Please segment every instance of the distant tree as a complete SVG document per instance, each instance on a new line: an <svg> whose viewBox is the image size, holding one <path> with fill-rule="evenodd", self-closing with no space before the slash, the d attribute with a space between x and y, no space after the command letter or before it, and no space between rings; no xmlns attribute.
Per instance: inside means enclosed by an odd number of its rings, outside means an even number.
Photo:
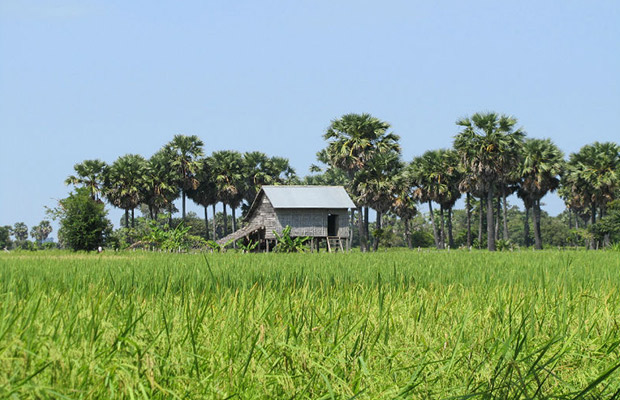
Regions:
<svg viewBox="0 0 620 400"><path fill-rule="evenodd" d="M547 193L555 190L558 186L560 182L559 176L562 171L564 162L563 161L564 156L560 149L548 139L527 139L524 144L523 149L523 160L520 173L521 180L518 192L519 197L523 199L526 210L525 223L529 227L527 219L529 207L533 208L534 213L534 223L535 245L537 249L542 249L542 243L540 222L541 214L540 201Z"/></svg>
<svg viewBox="0 0 620 400"><path fill-rule="evenodd" d="M395 187L395 195L391 207L391 212L400 218L403 222L405 239L408 247L413 249L413 244L411 235L410 222L413 217L417 214L416 202L412 192L406 170L402 170L394 179Z"/></svg>
<svg viewBox="0 0 620 400"><path fill-rule="evenodd" d="M121 209L125 210L125 226L129 228L129 211L131 211L131 226L135 226L134 217L134 209L141 204L146 168L146 161L142 156L133 154L128 154L117 159L106 171L104 179L104 194L111 204Z"/></svg>
<svg viewBox="0 0 620 400"><path fill-rule="evenodd" d="M67 185L71 184L88 188L90 194L92 199L98 200L102 189L103 177L105 170L107 166L105 162L97 159L93 160L86 160L81 163L75 164L74 169L77 175L71 175L65 180L65 184Z"/></svg>
<svg viewBox="0 0 620 400"><path fill-rule="evenodd" d="M177 175L170 165L172 161L172 151L165 146L157 152L146 162L141 189L141 201L148 206L150 219L156 219L161 210L165 210L169 212L169 221L172 217L172 213L174 209L174 200L178 198L180 194Z"/></svg>
<svg viewBox="0 0 620 400"><path fill-rule="evenodd" d="M508 174L518 168L521 155L521 148L525 135L521 129L515 129L517 119L498 114L492 113L477 113L468 118L459 119L456 123L464 129L455 137L454 147L458 152L466 169L476 176L478 183L486 194L487 200L487 242L488 250L496 251L495 238L493 200L505 181Z"/></svg>
<svg viewBox="0 0 620 400"><path fill-rule="evenodd" d="M410 179L410 185L414 186L413 193L414 198L419 202L428 204L430 221L433 229L433 236L436 248L440 249L442 246L440 235L437 230L432 202L437 202L441 192L446 190L447 188L440 178L442 172L443 156L441 151L434 151L430 150L425 152L422 156L415 157L408 166L408 172Z"/></svg>
<svg viewBox="0 0 620 400"><path fill-rule="evenodd" d="M211 162L210 169L214 179L217 193L217 197L223 204L224 218L227 219L226 212L226 205L230 206L232 215L233 226L232 227L233 233L236 229L236 216L235 211L240 205L244 194L246 181L244 178L244 165L241 153L234 151L216 151L210 156ZM228 234L226 228L224 234Z"/></svg>
<svg viewBox="0 0 620 400"><path fill-rule="evenodd" d="M103 246L107 237L111 232L111 224L107 217L107 212L103 203L93 200L87 188L78 188L66 198L59 201L58 207L50 211L51 215L60 222L60 228L58 234L60 242L67 247L75 251L81 250L85 250L89 251L94 250L99 246Z"/></svg>
<svg viewBox="0 0 620 400"><path fill-rule="evenodd" d="M195 135L188 136L184 135L175 135L173 139L165 146L169 149L171 156L171 166L178 175L182 196L182 218L185 219L186 213L186 194L188 190L193 189L198 185L195 175L198 168L198 159L203 156L203 147L204 143Z"/></svg>
<svg viewBox="0 0 620 400"><path fill-rule="evenodd" d="M19 223L15 223L12 229L13 236L15 237L16 241L24 241L28 239L28 228L26 224L22 222L17 222Z"/></svg>
<svg viewBox="0 0 620 400"><path fill-rule="evenodd" d="M11 233L11 227L9 226L0 226L0 250L5 249L10 249L12 245L12 242L10 237Z"/></svg>
<svg viewBox="0 0 620 400"><path fill-rule="evenodd" d="M350 113L332 121L323 137L328 142L325 152L328 163L331 167L342 169L347 175L351 184L361 181L353 179L357 173L364 170L370 161L377 153L394 152L400 153L399 136L393 133L388 133L390 124L366 113L360 114ZM365 216L359 219L360 244L362 252L368 250L368 210L369 204L360 202L358 188L350 185L347 189L357 203L358 207L358 213Z"/></svg>
<svg viewBox="0 0 620 400"><path fill-rule="evenodd" d="M616 199L617 192L620 186L620 146L612 142L602 143L597 142L582 147L579 152L571 154L562 178L562 189L560 193L569 207L579 211L588 210L592 224L596 223L598 216L603 218L606 214L607 204Z"/></svg>
<svg viewBox="0 0 620 400"><path fill-rule="evenodd" d="M195 174L198 184L195 189L191 189L187 191L188 197L193 200L196 204L201 205L204 209L205 239L209 240L208 217L207 209L210 206L214 207L218 200L216 182L210 167L210 158L206 158L199 161L199 165ZM215 224L215 209L213 212L213 224ZM215 240L215 230L213 240Z"/></svg>
<svg viewBox="0 0 620 400"><path fill-rule="evenodd" d="M37 225L31 229L30 235L34 238L41 244L46 240L49 235L53 230L51 226L49 221L43 220Z"/></svg>
<svg viewBox="0 0 620 400"><path fill-rule="evenodd" d="M395 177L402 171L403 165L401 161L399 152L392 151L390 152L377 153L367 164L366 168L356 175L357 186L359 195L358 200L365 204L367 204L376 211L376 219L374 236L373 251L377 251L381 239L383 235L382 218L383 214L389 211L394 202L397 190Z"/></svg>
<svg viewBox="0 0 620 400"><path fill-rule="evenodd" d="M243 154L243 172L242 174L245 179L245 183L243 186L243 198L249 207L254 200L260 189L263 185L284 184L295 184L298 180L295 171L291 166L288 159L281 157L269 157L261 152L256 151L252 152L247 152Z"/></svg>

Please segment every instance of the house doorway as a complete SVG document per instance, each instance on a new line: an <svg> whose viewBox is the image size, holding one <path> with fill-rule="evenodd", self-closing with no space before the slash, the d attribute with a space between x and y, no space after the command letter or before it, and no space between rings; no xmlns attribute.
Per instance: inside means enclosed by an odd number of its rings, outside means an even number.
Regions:
<svg viewBox="0 0 620 400"><path fill-rule="evenodd" d="M338 236L338 215L330 214L328 214L327 235L327 236L332 237Z"/></svg>

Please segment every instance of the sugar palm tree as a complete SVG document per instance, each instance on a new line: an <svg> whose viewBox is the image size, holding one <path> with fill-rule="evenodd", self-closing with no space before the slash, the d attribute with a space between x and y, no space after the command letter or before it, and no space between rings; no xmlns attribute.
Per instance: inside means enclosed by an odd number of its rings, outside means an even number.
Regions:
<svg viewBox="0 0 620 400"><path fill-rule="evenodd" d="M103 192L104 195L112 205L125 210L125 226L129 228L129 212L131 209L131 226L134 227L134 210L142 201L142 187L144 184L146 165L146 161L141 155L129 154L118 158L107 170L104 177Z"/></svg>
<svg viewBox="0 0 620 400"><path fill-rule="evenodd" d="M288 159L281 157L269 157L261 152L256 151L252 152L246 152L243 156L243 174L246 178L246 182L244 186L243 201L244 199L249 207L253 201L263 185L282 184L292 184L297 182L295 171L291 166Z"/></svg>
<svg viewBox="0 0 620 400"><path fill-rule="evenodd" d="M445 248L447 237L451 246L454 246L452 238L452 208L460 196L459 185L462 178L457 153L452 150L441 149L428 151L413 161L411 171L413 179L413 183L417 188L413 191L418 199L429 203L429 211L434 229L436 244L437 248ZM440 219L439 224L440 230L439 234L435 225L435 220L431 201L440 204ZM446 210L448 214L448 235L446 235L445 216Z"/></svg>
<svg viewBox="0 0 620 400"><path fill-rule="evenodd" d="M517 119L491 112L489 113L477 113L468 118L464 118L457 121L457 125L462 126L462 131L455 136L454 147L459 153L462 162L473 175L475 175L486 195L487 201L487 240L488 250L496 251L494 223L493 200L499 188L498 183L504 182L507 175L518 167L520 161L521 149L525 135L521 129L515 129Z"/></svg>
<svg viewBox="0 0 620 400"><path fill-rule="evenodd" d="M184 135L175 135L172 140L166 146L169 150L172 158L170 164L172 169L177 172L182 195L182 218L185 219L186 215L186 194L187 190L194 189L198 183L195 177L196 172L198 168L198 158L203 156L203 142L195 135L188 136Z"/></svg>
<svg viewBox="0 0 620 400"><path fill-rule="evenodd" d="M462 171L457 152L453 150L439 150L442 156L440 169L437 173L438 180L444 184L438 194L437 201L440 205L440 210L442 222L442 243L445 248L446 233L443 225L444 217L443 212L447 211L448 242L451 248L455 247L452 232L452 210L456 202L461 196L459 186L462 180Z"/></svg>
<svg viewBox="0 0 620 400"><path fill-rule="evenodd" d="M97 159L92 160L86 160L80 163L74 165L75 175L71 175L65 180L65 184L81 185L82 186L88 188L92 199L98 201L101 190L103 175L107 165L106 163Z"/></svg>
<svg viewBox="0 0 620 400"><path fill-rule="evenodd" d="M45 239L46 240L49 235L53 230L53 229L49 221L43 220L37 225L32 228L30 233L31 237L35 238L41 245Z"/></svg>
<svg viewBox="0 0 620 400"><path fill-rule="evenodd" d="M205 158L200 160L199 161L199 167L195 176L198 182L198 184L195 189L187 190L188 197L198 204L204 207L205 229L207 241L209 239L208 216L207 210L209 206L214 207L218 200L216 183L215 178L211 169L211 158ZM213 212L213 223L214 233L213 240L215 240L215 212Z"/></svg>
<svg viewBox="0 0 620 400"><path fill-rule="evenodd" d="M360 114L350 113L332 121L323 137L328 142L325 153L326 160L331 167L342 169L347 175L352 185L355 181L355 175L366 168L369 161L378 153L396 152L400 154L399 136L388 132L390 124L372 116L366 113ZM358 206L360 239L362 252L367 250L368 236L367 222L368 218L368 204L356 200ZM357 188L349 185L348 189L355 201L359 196ZM365 216L363 219L362 206L365 210Z"/></svg>
<svg viewBox="0 0 620 400"><path fill-rule="evenodd" d="M142 200L149 208L150 219L155 219L162 209L169 211L169 218L171 218L174 205L173 202L180 196L180 190L178 184L178 176L175 171L171 168L170 164L173 158L172 150L164 146L148 160L145 166L145 171L142 189Z"/></svg>
<svg viewBox="0 0 620 400"><path fill-rule="evenodd" d="M358 200L365 204L369 204L376 212L376 226L377 234L374 241L373 250L377 252L382 233L382 218L383 214L389 211L394 202L395 195L397 190L395 177L400 173L403 168L403 164L400 159L400 153L393 151L389 152L377 153L373 158L368 161L365 169L359 172L356 176L357 183L356 185L359 195Z"/></svg>
<svg viewBox="0 0 620 400"><path fill-rule="evenodd" d="M445 189L441 187L445 184L438 179L436 175L441 168L442 162L442 157L440 152L436 151L427 151L421 156L414 158L408 167L408 173L411 179L411 184L413 187L413 195L416 200L422 203L428 203L429 215L433 229L433 235L436 248L442 248L440 237L437 230L432 202L437 200L440 191Z"/></svg>
<svg viewBox="0 0 620 400"><path fill-rule="evenodd" d="M211 160L211 173L215 182L216 191L218 200L223 203L223 211L225 224L224 229L224 236L227 236L227 214L226 205L230 206L232 215L232 226L233 232L236 231L236 219L235 211L240 205L243 198L245 187L243 156L239 152L226 150L213 152L210 158Z"/></svg>
<svg viewBox="0 0 620 400"><path fill-rule="evenodd" d="M411 189L410 179L407 169L403 169L398 175L394 177L395 189L395 194L391 208L391 212L403 220L404 227L404 231L407 244L410 249L413 247L412 244L410 228L410 221L417 213L416 202Z"/></svg>
<svg viewBox="0 0 620 400"><path fill-rule="evenodd" d="M560 182L559 177L562 172L564 162L563 161L564 156L561 150L549 139L527 139L523 146L523 162L520 170L521 180L518 195L523 199L526 210L526 219L528 214L527 210L529 205L533 210L534 222L535 245L536 249L542 249L542 241L540 227L540 218L541 212L540 205L540 201L547 193L552 192L558 187Z"/></svg>
<svg viewBox="0 0 620 400"><path fill-rule="evenodd" d="M247 204L251 205L263 185L269 185L274 182L273 178L267 170L267 165L269 158L266 154L258 151L244 153L243 160L244 175L247 181L245 186L245 190L243 196Z"/></svg>

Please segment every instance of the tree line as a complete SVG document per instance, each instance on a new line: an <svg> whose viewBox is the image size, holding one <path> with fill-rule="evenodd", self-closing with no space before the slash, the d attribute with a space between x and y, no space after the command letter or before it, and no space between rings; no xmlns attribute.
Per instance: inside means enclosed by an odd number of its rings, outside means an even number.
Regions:
<svg viewBox="0 0 620 400"><path fill-rule="evenodd" d="M382 239L389 236L381 221L386 217L397 217L404 227L405 243L413 247L411 221L423 212L429 219L434 247L438 248L455 247L453 228L455 202L465 196L466 238L462 245L482 247L492 251L497 249L497 241L510 242L508 196L515 193L522 201L525 212L523 222L524 245L542 249L541 202L545 195L556 190L565 202L570 226L588 232L586 245L593 247L611 243L618 236L620 147L614 143L591 143L565 158L563 152L549 139L529 138L514 117L487 111L456 121L457 131L451 148L430 150L408 162L403 161L398 135L390 131L390 124L368 114L346 114L332 121L323 136L327 146L317 153L317 164L310 167L311 175L299 178L287 159L258 152L217 151L205 156L204 144L198 136L177 135L149 158L136 154L127 154L108 164L100 160L86 160L73 166L75 173L64 182L83 188L94 202L101 204L105 201L124 211L123 228L135 227L135 209L141 206L146 217L153 220L165 215L170 223L176 210L175 201L181 198L181 219L186 220L186 202L188 198L204 208L204 238L214 240L229 233L238 227L237 211L246 212L263 184L343 185L358 207L352 214L352 223L356 226L355 237L362 251L376 250ZM43 241L52 230L45 220L46 225L39 226L31 234ZM23 228L17 224L0 231L0 238L14 232L16 237L23 237ZM222 204L221 229L216 231L216 206ZM376 211L376 223L369 223L369 209ZM533 243L530 242L530 218L533 222ZM210 228L208 208L213 208Z"/></svg>
<svg viewBox="0 0 620 400"><path fill-rule="evenodd" d="M479 246L485 241L488 251L497 250L496 240L509 241L507 196L515 193L523 202L525 211L524 230L528 246L530 212L533 218L535 249L542 249L541 218L541 200L547 194L557 189L566 206L575 228L589 226L592 237L587 246L609 245L613 235L619 235L619 206L617 202L620 192L620 147L615 143L593 143L585 146L565 160L563 152L549 139L528 138L523 128L517 128L517 118L488 111L460 119L456 123L458 130L451 148L428 151L408 163L402 161L398 135L388 131L391 125L368 114L347 114L332 122L323 138L329 143L317 156L326 167L314 166L314 170L321 171L327 181L345 184L357 207L361 251L369 250L369 207L377 211L373 247L377 249L383 233L381 219L389 211L403 220L407 239L411 247L409 222L422 205L427 206L435 245L439 249L454 245L452 226L452 213L455 202L465 194L466 212L467 246L471 247L475 240ZM472 212L476 204L478 209L478 237L474 239ZM440 205L438 217L432 204Z"/></svg>

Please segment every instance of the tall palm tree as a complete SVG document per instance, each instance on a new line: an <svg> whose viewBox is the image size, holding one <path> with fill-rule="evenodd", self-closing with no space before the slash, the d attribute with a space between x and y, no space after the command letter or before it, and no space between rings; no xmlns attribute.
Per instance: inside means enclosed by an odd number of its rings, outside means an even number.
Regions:
<svg viewBox="0 0 620 400"><path fill-rule="evenodd" d="M549 139L527 139L523 146L523 162L520 170L521 180L518 193L519 197L523 199L526 210L526 223L527 225L528 206L533 209L534 223L535 245L535 249L542 249L542 241L540 227L540 217L541 213L540 204L540 200L549 192L553 192L559 185L560 181L559 177L562 173L564 156L561 150Z"/></svg>
<svg viewBox="0 0 620 400"><path fill-rule="evenodd" d="M149 208L150 219L155 219L161 209L169 210L169 218L171 218L175 200L180 196L180 190L178 184L178 177L176 173L170 166L173 154L171 148L163 147L148 160L145 167L144 181L142 187L142 200Z"/></svg>
<svg viewBox="0 0 620 400"><path fill-rule="evenodd" d="M65 180L65 184L81 185L89 190L92 199L98 201L101 190L103 175L108 164L100 160L96 159L94 160L86 160L80 163L74 165L75 175L71 175Z"/></svg>
<svg viewBox="0 0 620 400"><path fill-rule="evenodd" d="M210 158L212 163L210 166L212 175L215 182L217 197L223 204L224 224L224 236L227 236L227 214L226 205L230 206L232 215L232 226L233 232L236 231L236 218L235 211L240 205L243 198L245 187L243 156L239 152L235 151L226 150L213 152Z"/></svg>
<svg viewBox="0 0 620 400"><path fill-rule="evenodd" d="M263 185L282 184L292 184L297 182L295 170L291 167L288 159L281 157L269 157L261 152L256 151L252 152L246 152L243 156L243 174L246 178L246 182L244 188L243 198L249 207L253 201Z"/></svg>
<svg viewBox="0 0 620 400"><path fill-rule="evenodd" d="M35 238L41 245L45 239L46 240L49 235L53 230L53 229L49 221L43 220L37 225L32 228L30 233L31 237Z"/></svg>
<svg viewBox="0 0 620 400"><path fill-rule="evenodd" d="M356 175L357 182L356 186L359 194L358 200L365 204L369 204L376 212L376 229L378 234L376 235L373 246L373 251L377 251L382 234L382 216L390 209L394 202L395 193L397 188L395 178L403 168L403 164L400 159L400 154L394 150L390 152L378 153L371 159L367 163L366 168Z"/></svg>
<svg viewBox="0 0 620 400"><path fill-rule="evenodd" d="M413 179L413 183L417 188L413 191L418 199L429 203L429 210L434 229L435 240L437 248L441 249L445 248L447 237L451 246L454 247L452 236L452 208L460 196L459 185L462 179L457 153L452 150L441 149L428 151L413 161L411 171ZM435 225L435 220L431 201L440 204L440 219L439 224L440 230L439 234ZM444 212L448 212L448 235L446 235L446 217Z"/></svg>
<svg viewBox="0 0 620 400"><path fill-rule="evenodd" d="M517 169L520 161L521 148L525 135L521 129L514 129L517 122L515 118L491 112L487 113L477 113L468 118L459 119L456 123L464 129L455 137L454 148L458 151L463 163L479 181L486 195L487 201L487 248L492 251L496 251L495 238L493 200L499 188L498 184L504 181L509 172Z"/></svg>
<svg viewBox="0 0 620 400"><path fill-rule="evenodd" d="M328 142L325 153L329 166L342 169L347 175L352 185L356 174L365 169L369 161L378 153L395 152L400 153L399 136L388 132L390 124L366 113L360 114L350 113L332 121L323 137ZM368 213L368 204L358 201L359 225L361 247L362 251L368 250L368 231L367 227ZM347 188L354 199L359 198L359 193L356 187L350 186ZM365 211L365 217L363 217L362 207Z"/></svg>
<svg viewBox="0 0 620 400"><path fill-rule="evenodd" d="M438 194L437 202L440 204L440 209L442 221L442 237L443 247L445 247L445 231L443 225L443 211L447 211L448 242L450 247L454 248L454 243L452 231L452 210L456 202L461 196L459 186L462 180L462 171L457 152L453 150L440 150L442 157L441 168L437 175L440 182L444 184Z"/></svg>
<svg viewBox="0 0 620 400"><path fill-rule="evenodd" d="M247 204L251 205L263 185L269 185L274 182L273 178L267 170L267 165L269 161L269 157L264 153L257 151L243 153L243 166L244 170L243 174L247 180L243 197Z"/></svg>
<svg viewBox="0 0 620 400"><path fill-rule="evenodd" d="M198 183L195 177L196 172L198 168L198 158L203 156L203 142L195 135L188 136L184 135L175 135L172 140L165 146L170 150L172 158L171 161L171 167L178 173L182 196L182 217L185 221L186 215L186 190L195 189Z"/></svg>
<svg viewBox="0 0 620 400"><path fill-rule="evenodd" d="M208 215L207 210L210 205L214 207L218 200L216 183L215 178L211 169L211 158L205 158L200 160L199 161L199 167L195 176L198 182L197 188L188 190L187 195L191 199L196 203L204 207L205 229L207 241L209 238ZM215 211L213 214L213 225L214 233L213 240L216 240L215 235Z"/></svg>
<svg viewBox="0 0 620 400"><path fill-rule="evenodd" d="M442 248L440 237L437 229L432 202L437 200L439 192L444 189L440 186L444 184L437 178L436 174L441 170L442 160L442 154L438 151L427 151L421 156L414 158L408 167L408 172L413 188L413 195L415 199L422 203L428 203L429 215L433 229L433 235L436 248Z"/></svg>
<svg viewBox="0 0 620 400"><path fill-rule="evenodd" d="M416 202L411 189L410 178L408 175L408 169L404 169L394 178L395 188L395 196L390 210L404 222L404 231L407 244L410 249L413 247L412 242L410 228L410 221L417 213Z"/></svg>
<svg viewBox="0 0 620 400"><path fill-rule="evenodd" d="M125 210L125 226L129 228L129 212L131 209L131 226L134 227L134 209L140 204L142 200L141 196L146 166L146 161L142 156L133 154L128 154L117 159L106 171L104 178L104 195L112 205Z"/></svg>

